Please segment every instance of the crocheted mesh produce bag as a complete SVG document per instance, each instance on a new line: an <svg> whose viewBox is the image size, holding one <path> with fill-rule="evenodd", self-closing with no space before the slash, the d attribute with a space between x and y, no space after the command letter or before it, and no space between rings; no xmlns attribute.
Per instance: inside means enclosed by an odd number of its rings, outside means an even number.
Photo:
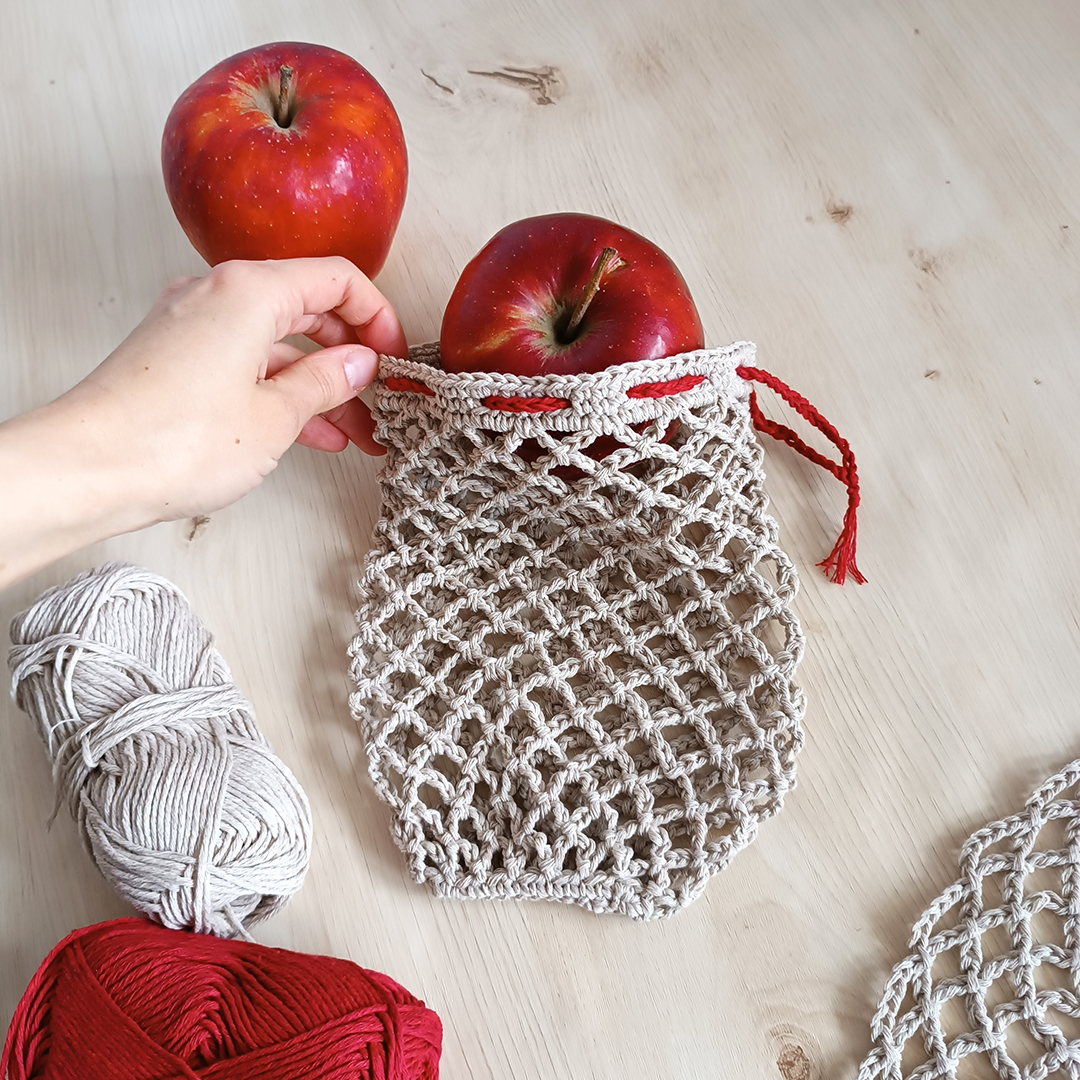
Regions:
<svg viewBox="0 0 1080 1080"><path fill-rule="evenodd" d="M1044 1080L1045 1076L1080 1077L1080 761L1074 761L1032 793L1022 813L990 824L972 835L962 848L959 879L933 901L914 926L908 955L895 967L872 1023L873 1049L861 1065L858 1080L962 1080L997 1076L1007 1080Z"/></svg>
<svg viewBox="0 0 1080 1080"><path fill-rule="evenodd" d="M762 451L754 432L747 372L755 347L742 343L578 375L533 377L444 373L435 346L420 346L406 361L383 357L373 399L378 439L389 448L381 482L382 512L360 584L359 630L352 644L353 710L363 729L373 783L394 812L393 832L414 877L445 897L556 899L645 919L669 915L698 897L709 878L754 838L759 822L778 810L794 779L805 702L793 679L805 642L790 605L798 586L795 568L780 547L763 488Z"/></svg>

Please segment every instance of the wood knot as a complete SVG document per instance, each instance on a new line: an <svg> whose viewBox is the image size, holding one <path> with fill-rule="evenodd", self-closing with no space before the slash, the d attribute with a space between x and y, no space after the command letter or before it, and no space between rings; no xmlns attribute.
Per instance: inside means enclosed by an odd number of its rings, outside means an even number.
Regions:
<svg viewBox="0 0 1080 1080"><path fill-rule="evenodd" d="M187 537L188 542L194 542L207 528L211 520L209 516L205 515L198 515L191 518L189 524L189 529Z"/></svg>
<svg viewBox="0 0 1080 1080"><path fill-rule="evenodd" d="M826 205L826 210L831 220L840 225L845 225L850 219L854 212L853 207L849 204L834 200L830 200Z"/></svg>
<svg viewBox="0 0 1080 1080"><path fill-rule="evenodd" d="M549 65L534 68L524 68L505 66L498 70L486 71L469 69L469 74L498 81L508 85L517 87L527 92L535 104L543 106L555 104L565 91L565 81L559 69Z"/></svg>
<svg viewBox="0 0 1080 1080"><path fill-rule="evenodd" d="M795 1044L788 1044L782 1048L777 1061L779 1071L784 1080L811 1080L811 1065L810 1060L801 1045Z"/></svg>
<svg viewBox="0 0 1080 1080"><path fill-rule="evenodd" d="M777 1070L782 1080L821 1080L823 1073L820 1063L822 1056L818 1042L812 1033L793 1024L784 1023L775 1027L769 1032L776 1057Z"/></svg>

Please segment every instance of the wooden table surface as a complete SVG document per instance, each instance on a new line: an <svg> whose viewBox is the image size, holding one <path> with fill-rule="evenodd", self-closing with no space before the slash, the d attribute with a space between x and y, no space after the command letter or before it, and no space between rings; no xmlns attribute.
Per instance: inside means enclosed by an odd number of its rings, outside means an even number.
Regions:
<svg viewBox="0 0 1080 1080"><path fill-rule="evenodd" d="M763 1077L814 1080L850 1075L869 1047L868 1020L923 905L955 877L958 845L985 820L1019 810L1028 792L1080 747L1077 503L1080 306L1080 9L1065 0L824 0L521 1L188 0L183 4L40 0L4 7L0 129L0 417L48 401L86 373L126 335L170 278L205 269L172 216L159 172L159 137L171 102L200 73L226 55L271 39L314 40L348 51L374 72L398 107L410 149L410 193L391 257L379 280L414 343L436 337L443 307L462 265L502 224L535 213L575 209L614 218L657 240L685 273L712 343L754 339L761 363L811 398L853 443L863 481L859 562L870 583L835 587L814 568L839 529L844 494L833 480L776 444L767 447L768 487L784 544L802 570L797 608L810 642L800 676L809 702L798 786L782 812L688 910L648 926L554 904L438 901L407 878L347 707L347 658L358 571L377 512L375 465L356 451L334 458L295 448L262 488L199 528L182 521L84 550L0 595L2 625L47 587L110 557L142 563L179 583L211 629L274 747L293 768L311 798L317 834L307 883L285 912L257 930L260 941L345 956L392 975L435 1007L445 1022L444 1076L480 1078ZM54 798L43 746L7 696L0 703L0 1024L49 948L72 928L126 913L82 849L66 811L46 830Z"/></svg>

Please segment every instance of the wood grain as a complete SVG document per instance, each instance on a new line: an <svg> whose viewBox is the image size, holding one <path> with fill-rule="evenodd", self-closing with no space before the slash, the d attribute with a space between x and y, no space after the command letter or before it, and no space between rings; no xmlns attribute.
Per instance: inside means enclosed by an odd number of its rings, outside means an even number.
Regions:
<svg viewBox="0 0 1080 1080"><path fill-rule="evenodd" d="M859 560L870 584L836 588L814 569L838 530L844 492L782 446L768 448L769 487L784 543L804 571L798 607L811 643L801 676L810 702L798 791L699 902L666 924L642 926L554 905L439 902L409 882L365 773L362 748L345 700L355 577L377 512L373 464L355 452L331 459L297 448L260 490L195 529L186 521L88 549L0 595L2 624L46 587L110 556L143 563L178 582L210 628L278 753L291 764L311 797L318 832L309 879L294 903L258 935L267 942L342 955L392 974L438 1009L446 1024L445 1076L483 1078L763 1076L807 1080L850 1075L869 1045L868 1023L886 976L923 904L953 879L958 844L987 818L1014 812L1035 784L1078 752L1079 589L1076 409L1080 396L1080 99L1074 90L1080 10L1063 0L1014 4L998 0L777 0L428 1L187 0L183 5L41 0L5 8L0 142L0 415L10 415L61 393L119 343L170 278L202 269L171 215L159 176L158 139L171 102L194 77L230 52L276 38L321 41L352 53L380 79L399 109L411 153L411 188L398 239L379 284L399 309L411 341L432 339L459 269L497 227L523 215L569 208L613 217L659 241L685 272L712 342L755 339L761 363L812 399L853 443L864 483ZM0 1024L47 950L73 927L123 913L62 815L46 830L54 799L44 754L24 718L6 698L0 704Z"/></svg>

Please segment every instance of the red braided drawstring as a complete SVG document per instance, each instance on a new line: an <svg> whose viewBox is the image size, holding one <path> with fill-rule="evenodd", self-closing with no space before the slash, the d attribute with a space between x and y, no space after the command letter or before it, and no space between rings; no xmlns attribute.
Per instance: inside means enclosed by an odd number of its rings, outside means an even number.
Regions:
<svg viewBox="0 0 1080 1080"><path fill-rule="evenodd" d="M739 376L751 382L760 382L774 391L809 423L823 434L840 451L841 463L837 463L810 447L790 428L765 417L758 404L755 390L750 391L750 412L755 429L785 443L813 463L827 470L847 487L848 503L840 535L828 557L819 564L833 582L843 585L848 572L858 584L867 581L856 565L857 511L860 501L859 484L854 455L847 440L842 437L837 430L809 401L771 373L758 368L740 366L735 370Z"/></svg>
<svg viewBox="0 0 1080 1080"><path fill-rule="evenodd" d="M739 377L768 386L837 447L842 457L839 464L824 456L805 443L793 430L764 416L758 404L755 390L750 391L750 413L755 429L787 444L810 461L827 470L847 487L848 503L840 535L828 557L820 563L832 581L843 585L848 574L859 584L867 581L856 565L857 511L860 501L859 484L854 455L849 444L809 401L772 374L758 368L739 366L736 370ZM548 413L568 407L569 402L562 398L489 395L481 403L489 409L517 413ZM661 382L639 384L625 391L630 398L657 398L689 391L702 383L706 377L698 374ZM434 395L434 391L423 382L399 377L386 377L386 389Z"/></svg>
<svg viewBox="0 0 1080 1080"><path fill-rule="evenodd" d="M385 380L385 385L388 390L398 392L412 392L424 394L430 396L435 396L435 391L422 382L407 378L395 376L388 376Z"/></svg>
<svg viewBox="0 0 1080 1080"><path fill-rule="evenodd" d="M569 406L569 402L562 398L488 395L481 403L486 407L494 410L523 413L538 413L558 411ZM644 383L633 386L626 391L627 396L634 399L654 399L686 392L705 382L705 375L684 375L679 378L662 382ZM415 392L433 396L435 392L423 382L403 377L387 376L384 383L388 390L402 392Z"/></svg>
<svg viewBox="0 0 1080 1080"><path fill-rule="evenodd" d="M566 399L551 397L526 397L489 395L483 399L482 403L486 408L502 411L520 413L542 413L558 411L567 407L569 403Z"/></svg>
<svg viewBox="0 0 1080 1080"><path fill-rule="evenodd" d="M628 397L637 399L658 398L686 392L696 387L705 381L705 376L698 374L683 376L679 378L662 382L646 383L638 384L625 391Z"/></svg>

